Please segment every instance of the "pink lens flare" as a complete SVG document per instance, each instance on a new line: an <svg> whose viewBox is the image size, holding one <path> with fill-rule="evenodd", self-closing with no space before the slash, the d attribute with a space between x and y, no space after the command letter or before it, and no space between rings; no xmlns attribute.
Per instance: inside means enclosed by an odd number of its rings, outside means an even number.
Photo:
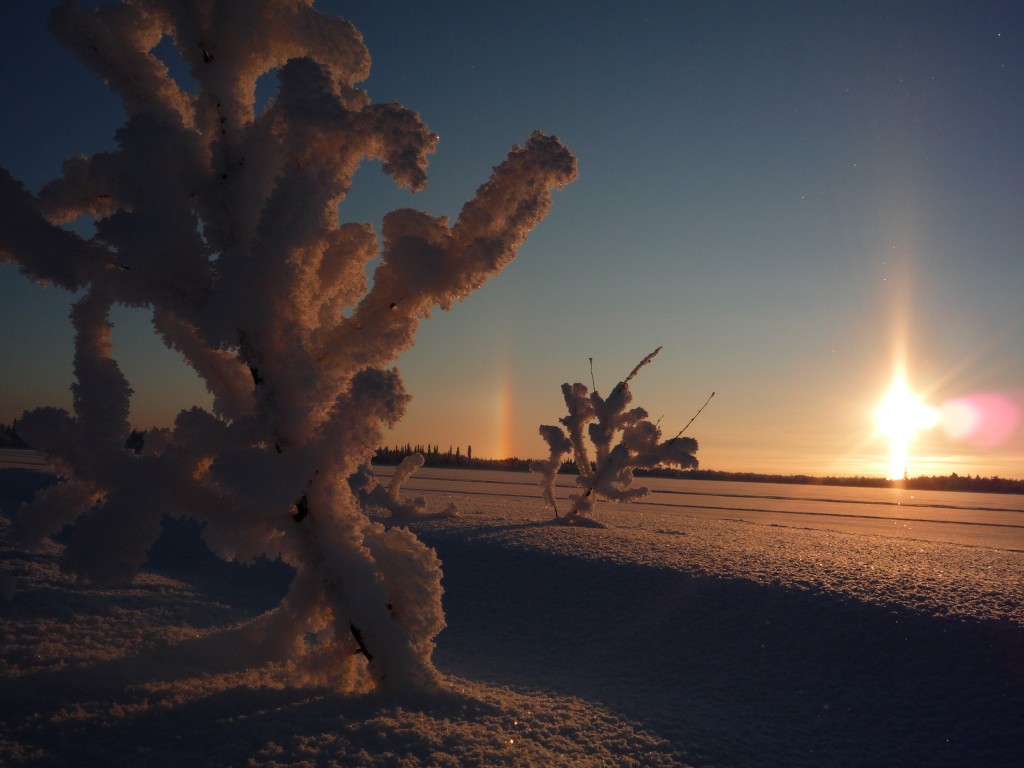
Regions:
<svg viewBox="0 0 1024 768"><path fill-rule="evenodd" d="M940 422L947 435L958 440L966 440L980 447L992 447L1003 444L1010 439L1020 424L1024 407L1024 393L979 393L948 400L940 406Z"/></svg>

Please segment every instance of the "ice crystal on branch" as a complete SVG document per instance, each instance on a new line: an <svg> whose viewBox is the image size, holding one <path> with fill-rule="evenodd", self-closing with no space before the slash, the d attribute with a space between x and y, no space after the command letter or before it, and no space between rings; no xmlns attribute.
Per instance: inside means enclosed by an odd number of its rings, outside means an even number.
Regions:
<svg viewBox="0 0 1024 768"><path fill-rule="evenodd" d="M12 533L27 545L74 524L62 565L95 584L122 583L144 563L165 516L197 518L208 546L224 558L280 557L298 571L283 605L254 625L248 637L273 653L302 651L304 636L330 640L314 655L340 669L335 679L394 687L432 685L431 650L443 623L439 561L412 533L370 521L347 479L369 461L386 428L402 417L408 399L393 363L433 307L449 308L503 268L551 205L551 192L575 178L575 159L555 138L536 133L502 162L453 223L415 210L394 210L382 222L383 250L370 223L339 223L338 209L362 160L378 159L397 184L415 191L425 186L427 159L438 141L415 113L397 104L376 105L356 85L368 76L370 56L351 23L323 15L301 0L140 0L85 9L70 1L54 10L50 29L121 97L127 116L113 151L66 160L63 174L34 196L0 168L0 261L14 261L27 277L82 293L75 305L74 413L47 408L25 414L18 428L67 478L19 511ZM131 389L112 354L109 314L114 303L152 309L154 330L200 374L213 396L213 412L197 408L180 413L172 429L149 432L141 456L125 451ZM181 90L152 50L166 37L175 43L199 88L194 94ZM258 115L254 111L255 81L271 69L279 74L278 96ZM56 225L84 216L96 217L95 235L87 240ZM371 285L364 269L381 256Z"/></svg>
<svg viewBox="0 0 1024 768"><path fill-rule="evenodd" d="M607 399L580 383L561 385L568 414L560 419L562 426L542 425L538 430L550 449L547 460L533 462L531 470L541 475L542 496L557 517L570 524L600 525L589 516L598 497L615 502L633 501L648 495L648 488L633 485L634 469L649 469L659 466L697 468L697 441L681 434L662 442L660 427L647 419L648 413L641 407L627 409L633 400L628 384L660 351L660 346L641 361L622 382L616 385ZM581 491L570 495L571 509L564 518L560 518L554 496L554 484L564 454L572 453L579 475L576 482ZM595 450L595 461L591 461L584 427ZM612 446L616 435L620 436L618 444Z"/></svg>

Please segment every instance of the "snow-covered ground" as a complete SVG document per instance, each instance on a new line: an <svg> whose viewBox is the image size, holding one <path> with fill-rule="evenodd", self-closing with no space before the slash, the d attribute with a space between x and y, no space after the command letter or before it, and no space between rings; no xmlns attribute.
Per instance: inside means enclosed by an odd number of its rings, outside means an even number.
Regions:
<svg viewBox="0 0 1024 768"><path fill-rule="evenodd" d="M679 505L598 506L605 530L554 527L525 475L511 491L506 479L466 471L454 476L422 469L406 486L436 511L455 500L460 516L427 518L412 525L443 560L447 628L439 637L435 660L448 679L449 691L419 698L345 697L323 687L290 685L282 667L252 668L232 643L231 628L277 603L288 581L288 569L268 562L244 569L206 555L189 524L173 524L153 552L151 567L129 588L99 591L78 585L57 570L58 542L34 556L0 545L0 765L600 766L1017 766L1024 751L1024 530L1020 496L992 501L958 493L962 514L992 528L988 515L1002 515L1002 548L916 536L913 526L959 504L923 501L909 512L843 489L794 490L781 500L751 486L744 496L678 497ZM0 544L14 506L53 478L33 468L0 470ZM825 513L864 502L892 527L844 528ZM769 509L790 517L758 517L741 509Z"/></svg>

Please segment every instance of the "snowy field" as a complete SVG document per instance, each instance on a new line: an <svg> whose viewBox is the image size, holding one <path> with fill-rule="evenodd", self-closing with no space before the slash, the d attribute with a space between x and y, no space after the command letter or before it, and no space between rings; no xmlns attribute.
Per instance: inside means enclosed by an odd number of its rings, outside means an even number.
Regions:
<svg viewBox="0 0 1024 768"><path fill-rule="evenodd" d="M344 697L322 687L290 685L284 667L253 668L232 644L231 628L277 604L289 580L288 568L265 562L247 568L218 561L206 554L189 523L170 524L145 573L128 588L93 591L58 571L59 542L32 556L8 547L4 533L16 505L54 479L26 451L0 455L0 663L0 764L55 766L190 765L399 766L1017 766L1024 751L1024 497L861 489L649 480L656 492L642 504L597 507L605 530L550 526L533 477L521 474L420 470L405 486L406 494L426 496L429 511L457 503L458 517L429 517L411 526L443 559L446 622L434 657L450 689L420 698ZM572 478L559 477L560 496L567 494Z"/></svg>

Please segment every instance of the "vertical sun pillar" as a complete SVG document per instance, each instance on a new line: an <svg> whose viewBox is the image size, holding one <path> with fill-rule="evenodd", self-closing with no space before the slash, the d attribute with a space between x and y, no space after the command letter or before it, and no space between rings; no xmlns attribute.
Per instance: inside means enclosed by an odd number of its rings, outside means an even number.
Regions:
<svg viewBox="0 0 1024 768"><path fill-rule="evenodd" d="M495 453L493 457L498 459L507 458L511 455L510 441L512 426L512 399L510 377L506 366L500 382L496 389L497 397L495 412L495 442L494 447Z"/></svg>

